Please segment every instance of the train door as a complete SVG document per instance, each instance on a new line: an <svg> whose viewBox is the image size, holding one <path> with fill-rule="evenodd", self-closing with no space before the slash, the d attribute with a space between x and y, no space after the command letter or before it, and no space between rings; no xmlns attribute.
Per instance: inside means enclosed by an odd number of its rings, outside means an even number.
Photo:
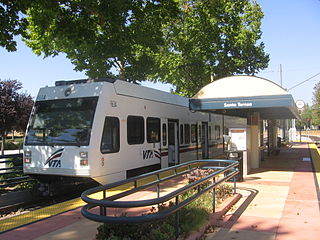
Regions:
<svg viewBox="0 0 320 240"><path fill-rule="evenodd" d="M161 121L161 153L166 152L168 149L168 120L162 118ZM165 168L168 167L168 156L166 157L161 154L161 168Z"/></svg>
<svg viewBox="0 0 320 240"><path fill-rule="evenodd" d="M203 159L207 159L209 157L208 154L209 153L208 148L208 123L206 122L202 122L201 130L202 134L201 140L202 156Z"/></svg>
<svg viewBox="0 0 320 240"><path fill-rule="evenodd" d="M168 120L168 164L170 165L174 165L179 164L179 145L178 138L179 134L178 133L179 129L178 128L178 120Z"/></svg>

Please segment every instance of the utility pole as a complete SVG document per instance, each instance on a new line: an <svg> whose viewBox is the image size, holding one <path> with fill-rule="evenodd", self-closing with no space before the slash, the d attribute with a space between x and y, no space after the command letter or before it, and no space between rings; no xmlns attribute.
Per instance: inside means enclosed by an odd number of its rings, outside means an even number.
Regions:
<svg viewBox="0 0 320 240"><path fill-rule="evenodd" d="M280 85L282 88L282 65L280 63Z"/></svg>
<svg viewBox="0 0 320 240"><path fill-rule="evenodd" d="M282 129L282 139L285 140L285 130L286 132L285 127L286 129L285 123L286 119L285 121L284 119L280 121L282 126L281 125ZM280 64L279 72L280 74L280 84L281 88L283 86L282 77L282 64Z"/></svg>

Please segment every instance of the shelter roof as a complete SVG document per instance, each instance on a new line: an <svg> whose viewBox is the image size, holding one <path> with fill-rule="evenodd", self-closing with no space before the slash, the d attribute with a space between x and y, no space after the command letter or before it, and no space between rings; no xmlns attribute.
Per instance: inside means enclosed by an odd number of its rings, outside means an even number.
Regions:
<svg viewBox="0 0 320 240"><path fill-rule="evenodd" d="M283 88L269 80L254 76L232 76L217 80L203 87L194 97L189 100L189 106L191 110L208 112L221 113L232 116L245 117L255 112L259 112L262 119L287 119L298 118L298 111L292 95L290 94Z"/></svg>

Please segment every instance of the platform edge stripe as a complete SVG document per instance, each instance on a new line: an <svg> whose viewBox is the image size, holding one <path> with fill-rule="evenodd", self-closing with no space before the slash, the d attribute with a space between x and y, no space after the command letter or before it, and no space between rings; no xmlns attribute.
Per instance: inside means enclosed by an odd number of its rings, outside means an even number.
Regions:
<svg viewBox="0 0 320 240"><path fill-rule="evenodd" d="M80 198L70 200L43 208L28 212L28 213L23 214L4 219L0 221L0 234L17 228L26 225L45 219L49 218L56 215L78 208L86 204Z"/></svg>
<svg viewBox="0 0 320 240"><path fill-rule="evenodd" d="M316 145L317 144L309 144L310 154L311 152L311 157L313 165L315 172L317 183L316 183L318 187L319 190L320 184L320 151Z"/></svg>

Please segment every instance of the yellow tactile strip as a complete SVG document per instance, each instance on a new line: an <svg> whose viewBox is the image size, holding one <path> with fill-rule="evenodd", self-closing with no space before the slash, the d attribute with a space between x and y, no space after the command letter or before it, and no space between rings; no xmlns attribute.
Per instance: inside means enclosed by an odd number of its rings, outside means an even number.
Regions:
<svg viewBox="0 0 320 240"><path fill-rule="evenodd" d="M309 144L309 147L313 164L317 181L318 186L320 189L320 151L317 146L316 144Z"/></svg>
<svg viewBox="0 0 320 240"><path fill-rule="evenodd" d="M0 233L12 229L28 224L38 221L42 220L49 217L65 212L84 206L86 204L81 198L77 198L71 200L60 203L32 211L28 212L27 213L4 219L0 221ZM133 188L133 183L128 183L130 184L123 185L107 191L107 197L114 195L126 190ZM154 177L150 177L148 178L142 179L138 181L138 186L145 184L148 182L154 181L157 179ZM102 199L103 197L102 191L94 194L90 195L91 198L98 199ZM171 170L160 174L160 178L164 178L175 173ZM187 169L187 167L177 170L180 172ZM196 166L203 164L196 163Z"/></svg>
<svg viewBox="0 0 320 240"><path fill-rule="evenodd" d="M57 204L46 207L32 211L28 212L27 213L4 219L0 221L0 232L3 232L24 225L44 219L70 210L75 209L79 207L84 206L86 203L81 200L81 198L78 198L74 199ZM95 197L99 198L99 195Z"/></svg>
<svg viewBox="0 0 320 240"><path fill-rule="evenodd" d="M58 214L72 210L85 205L86 204L80 197L75 199L74 199L53 205L32 211L23 214L8 218L6 218L0 221L0 233L15 228L28 224L50 217ZM124 185L107 191L107 197L117 194L132 187L128 185ZM94 194L90 195L91 198L98 199L102 199L103 197L102 191Z"/></svg>

